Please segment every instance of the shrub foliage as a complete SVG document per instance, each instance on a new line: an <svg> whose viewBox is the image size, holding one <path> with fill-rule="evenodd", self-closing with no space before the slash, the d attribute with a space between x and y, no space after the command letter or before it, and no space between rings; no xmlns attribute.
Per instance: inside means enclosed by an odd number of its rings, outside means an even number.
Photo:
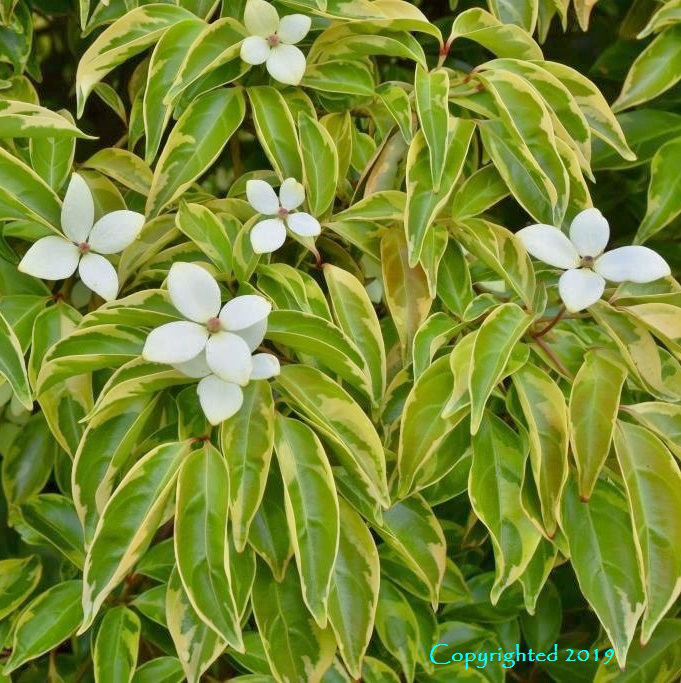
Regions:
<svg viewBox="0 0 681 683"><path fill-rule="evenodd" d="M681 287L673 276L679 263L681 120L676 82L681 78L681 4L677 1L541 0L411 3L401 0L181 0L159 4L134 0L0 0L0 585L2 681L362 681L547 680L675 681L681 670L681 471ZM519 663L511 673L498 661L476 670L434 664L430 650L440 642L453 651L559 650L558 662ZM569 651L589 653L588 661L568 663Z"/></svg>

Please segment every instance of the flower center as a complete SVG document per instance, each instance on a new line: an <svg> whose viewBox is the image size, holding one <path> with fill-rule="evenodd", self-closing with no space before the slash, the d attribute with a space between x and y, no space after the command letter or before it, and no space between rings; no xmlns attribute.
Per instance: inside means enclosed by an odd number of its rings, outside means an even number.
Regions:
<svg viewBox="0 0 681 683"><path fill-rule="evenodd" d="M594 264L594 257L590 256L583 256L581 259L581 267L586 268L592 269Z"/></svg>
<svg viewBox="0 0 681 683"><path fill-rule="evenodd" d="M81 242L83 243L78 244L78 248L81 253L84 254L89 252L91 248L90 244L86 242Z"/></svg>
<svg viewBox="0 0 681 683"><path fill-rule="evenodd" d="M286 219L289 214L289 210L283 207L282 207L278 210L277 214L279 218L283 220Z"/></svg>
<svg viewBox="0 0 681 683"><path fill-rule="evenodd" d="M279 36L275 33L270 35L266 38L268 45L272 48L276 47L280 44L280 40Z"/></svg>
<svg viewBox="0 0 681 683"><path fill-rule="evenodd" d="M218 317L213 317L207 321L206 326L210 333L218 333L221 329L221 323Z"/></svg>

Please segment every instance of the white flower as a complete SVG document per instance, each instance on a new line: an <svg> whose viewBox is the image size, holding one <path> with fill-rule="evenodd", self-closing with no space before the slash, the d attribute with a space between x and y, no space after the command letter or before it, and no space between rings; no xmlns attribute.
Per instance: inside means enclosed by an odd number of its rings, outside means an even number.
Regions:
<svg viewBox="0 0 681 683"><path fill-rule="evenodd" d="M252 65L266 64L267 71L276 80L284 84L295 85L299 84L304 74L306 66L305 56L294 44L303 39L310 29L311 21L309 17L301 14L292 14L280 18L275 8L263 0L248 0L244 11L244 23L250 35L242 42L240 55L242 60Z"/></svg>
<svg viewBox="0 0 681 683"><path fill-rule="evenodd" d="M248 181L246 187L247 198L251 206L261 214L275 217L260 221L252 229L250 235L252 247L255 253L270 253L281 247L285 240L287 227L300 237L313 237L320 233L321 227L317 219L305 212L293 212L305 199L304 186L293 178L287 178L281 185L278 198L272 187L265 181L256 179Z"/></svg>
<svg viewBox="0 0 681 683"><path fill-rule="evenodd" d="M21 272L49 280L60 280L70 277L77 269L83 283L107 301L115 299L118 291L118 279L116 271L112 265L102 254L112 254L120 252L136 239L145 221L144 215L130 210L119 210L108 213L94 223L94 202L89 187L80 175L72 173L61 210L61 226L65 237L54 235L41 238L29 248L18 267Z"/></svg>
<svg viewBox="0 0 681 683"><path fill-rule="evenodd" d="M169 364L190 377L202 378L197 387L200 402L206 416L212 424L218 424L238 411L243 400L242 389L251 379L266 379L279 373L279 362L275 356L265 353L250 355L263 341L271 305L266 299L257 295L237 296L221 307L220 291L217 282L206 270L195 264L179 262L172 265L167 278L169 295L174 307L187 319L165 324L153 330L147 338L142 354L146 360Z"/></svg>
<svg viewBox="0 0 681 683"><path fill-rule="evenodd" d="M581 311L595 303L601 296L605 287L605 281L647 283L669 275L670 269L665 260L654 251L644 246L625 246L603 253L609 239L609 225L598 209L590 208L582 211L572 221L569 231L569 238L556 227L542 224L531 225L518 231L516 235L530 254L536 258L552 266L566 270L559 279L559 292L566 309L571 312Z"/></svg>

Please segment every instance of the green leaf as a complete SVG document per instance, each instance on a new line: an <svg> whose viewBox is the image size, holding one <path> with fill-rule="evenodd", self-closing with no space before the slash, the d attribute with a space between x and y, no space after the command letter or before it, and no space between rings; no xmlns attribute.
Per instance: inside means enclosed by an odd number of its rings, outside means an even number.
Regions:
<svg viewBox="0 0 681 683"><path fill-rule="evenodd" d="M4 666L3 673L7 675L25 663L42 655L54 648L74 633L83 616L80 600L82 583L79 579L55 584L32 600L20 614L14 626L11 653Z"/></svg>
<svg viewBox="0 0 681 683"><path fill-rule="evenodd" d="M446 155L440 177L442 189L437 190L429 166L429 153L426 138L422 131L418 131L412 140L409 148L406 171L407 201L404 217L405 231L408 244L409 266L413 268L419 260L428 231L432 229L433 222L449 198L463 165L474 129L473 123L467 120L450 117L448 125L444 150Z"/></svg>
<svg viewBox="0 0 681 683"><path fill-rule="evenodd" d="M149 660L142 665L136 670L132 679L132 683L181 683L185 678L181 662L176 657L164 656Z"/></svg>
<svg viewBox="0 0 681 683"><path fill-rule="evenodd" d="M209 168L218 156L229 139L242 123L245 113L245 102L242 91L236 88L224 88L209 92L195 99L182 114L171 131L157 163L146 205L146 214L151 217L158 215L163 208L176 199L205 171Z"/></svg>
<svg viewBox="0 0 681 683"><path fill-rule="evenodd" d="M83 164L84 167L96 170L102 174L107 176L124 186L145 196L149 194L153 176L150 168L143 160L127 150L115 148L107 148L96 153Z"/></svg>
<svg viewBox="0 0 681 683"><path fill-rule="evenodd" d="M398 126L403 137L406 142L410 142L413 136L412 112L409 97L403 88L389 83L381 83L376 89L376 93Z"/></svg>
<svg viewBox="0 0 681 683"><path fill-rule="evenodd" d="M498 417L487 413L481 423L479 431L473 438L473 459L469 481L469 495L473 509L478 517L489 530L494 552L496 568L495 580L490 593L492 604L496 605L502 593L517 579L521 576L530 562L541 539L540 534L524 511L521 502L521 487L527 455L527 450L520 437Z"/></svg>
<svg viewBox="0 0 681 683"><path fill-rule="evenodd" d="M521 59L541 60L543 56L540 48L526 31L513 24L504 24L486 10L479 8L471 8L458 14L453 24L449 38L446 45L450 46L458 37L463 37L478 43L499 57L507 57Z"/></svg>
<svg viewBox="0 0 681 683"><path fill-rule="evenodd" d="M378 318L364 286L350 273L332 264L325 264L323 270L333 307L334 315L340 327L350 339L354 341L365 362L365 366L370 376L373 402L377 404L382 398L385 391L386 379L386 361L384 344Z"/></svg>
<svg viewBox="0 0 681 683"><path fill-rule="evenodd" d="M319 680L332 663L336 648L334 636L330 628L320 629L311 616L304 603L297 574L294 566L290 565L281 582L274 581L265 563L259 562L253 588L252 603L258 630L261 635L267 660L278 681L289 683L305 680Z"/></svg>
<svg viewBox="0 0 681 683"><path fill-rule="evenodd" d="M129 683L132 679L136 666L139 646L141 625L139 618L134 612L121 604L107 611L99 628L95 642L93 656L95 677L98 683Z"/></svg>
<svg viewBox="0 0 681 683"><path fill-rule="evenodd" d="M635 155L628 146L625 136L619 123L602 94L591 81L578 71L564 64L551 61L541 61L539 65L561 81L574 97L591 128L594 135L616 150L625 160L635 160Z"/></svg>
<svg viewBox="0 0 681 683"><path fill-rule="evenodd" d="M609 637L621 669L625 667L627 651L633 638L636 625L644 609L645 599L631 522L624 494L615 484L602 479L598 483L588 504L579 499L576 481L571 478L565 490L562 513L563 529L567 538L571 560L582 593L595 612Z"/></svg>
<svg viewBox="0 0 681 683"><path fill-rule="evenodd" d="M145 137L145 161L150 165L158 152L163 133L171 115L172 107L165 102L165 98L190 47L205 25L205 23L195 18L180 21L166 30L154 48L149 65L148 76L143 97L143 114Z"/></svg>
<svg viewBox="0 0 681 683"><path fill-rule="evenodd" d="M297 133L294 120L284 98L275 88L268 86L248 87L247 92L251 105L253 119L258 139L273 168L281 180L292 177L299 181L303 176L303 169Z"/></svg>
<svg viewBox="0 0 681 683"><path fill-rule="evenodd" d="M408 248L406 239L402 230L393 229L386 232L381 241L381 265L386 301L398 334L404 359L412 348L414 336L427 317L432 303L427 277L422 267L418 262L414 267L409 266Z"/></svg>
<svg viewBox="0 0 681 683"><path fill-rule="evenodd" d="M178 6L162 4L151 4L133 9L105 29L90 46L79 61L76 77L76 90L78 105L78 117L82 115L88 95L96 84L112 69L157 42L169 27L185 19L193 18L192 13Z"/></svg>
<svg viewBox="0 0 681 683"><path fill-rule="evenodd" d="M337 558L334 565L329 600L329 622L335 634L343 661L353 678L361 678L363 658L372 635L380 582L378 554L371 533L360 517L343 498L339 498L340 524L340 533Z"/></svg>
<svg viewBox="0 0 681 683"><path fill-rule="evenodd" d="M609 452L620 400L620 392L627 375L626 370L609 356L595 351L588 352L572 386L569 403L570 442L577 469L577 478L579 493L582 500L589 499Z"/></svg>
<svg viewBox="0 0 681 683"><path fill-rule="evenodd" d="M681 475L677 464L663 443L649 431L643 427L618 421L614 434L615 449L627 491L633 524L642 563L643 585L646 598L646 606L641 627L641 644L647 644L660 621L676 600L681 590L681 560L674 551L681 537Z"/></svg>
<svg viewBox="0 0 681 683"><path fill-rule="evenodd" d="M175 552L178 571L187 596L198 615L225 641L238 650L243 650L239 617L227 570L229 560L227 540L227 526L230 482L225 461L220 453L208 442L202 448L191 453L183 462L178 476L175 515Z"/></svg>
<svg viewBox="0 0 681 683"><path fill-rule="evenodd" d="M635 241L640 244L644 242L667 225L681 213L681 204L679 186L680 181L677 171L681 162L681 137L668 142L658 149L652 160L650 182L648 189L647 206L646 213L638 229Z"/></svg>
<svg viewBox="0 0 681 683"><path fill-rule="evenodd" d="M181 202L175 221L176 227L203 251L221 273L228 275L232 272L232 246L223 225L214 213L204 206L194 203Z"/></svg>
<svg viewBox="0 0 681 683"><path fill-rule="evenodd" d="M414 82L414 91L416 108L422 132L428 147L430 162L430 176L434 193L439 192L447 153L449 133L449 110L448 106L449 84L448 72L441 68L428 72L421 66L417 64Z"/></svg>
<svg viewBox="0 0 681 683"><path fill-rule="evenodd" d="M420 495L416 494L397 503L383 513L382 523L376 525L376 531L401 558L404 563L421 579L427 587L432 606L437 605L446 565L446 544L444 534L439 521L431 509Z"/></svg>
<svg viewBox="0 0 681 683"><path fill-rule="evenodd" d="M0 559L0 618L3 619L17 609L28 597L39 583L42 573L42 566L38 555L30 555L24 558Z"/></svg>
<svg viewBox="0 0 681 683"><path fill-rule="evenodd" d="M15 504L21 503L40 491L47 484L58 450L58 445L55 441L42 414L39 412L34 415L21 427L21 438L14 439L11 444L7 444L3 453L2 466L2 488L7 502Z"/></svg>
<svg viewBox="0 0 681 683"><path fill-rule="evenodd" d="M5 219L28 219L45 225L52 230L56 230L55 226L60 225L61 203L55 192L35 171L4 149L0 147L0 218Z"/></svg>
<svg viewBox="0 0 681 683"><path fill-rule="evenodd" d="M123 325L106 324L77 329L52 346L45 356L37 378L36 392L39 396L67 378L101 368L118 366L131 359L138 357L142 350L147 333L143 330Z"/></svg>
<svg viewBox="0 0 681 683"><path fill-rule="evenodd" d="M161 521L170 496L173 490L179 467L188 450L188 444L171 442L157 447L136 462L123 479L107 503L99 520L92 542L87 553L83 575L83 622L79 632L84 632L91 624L107 596L125 576L149 545Z"/></svg>
<svg viewBox="0 0 681 683"><path fill-rule="evenodd" d="M174 80L170 88L163 96L166 104L170 104L176 101L180 94L201 78L238 57L241 43L247 34L242 25L230 17L223 17L205 26L188 48ZM239 74L239 66L234 73Z"/></svg>
<svg viewBox="0 0 681 683"><path fill-rule="evenodd" d="M171 637L186 677L189 683L198 683L202 675L210 666L215 659L225 650L226 644L220 640L216 632L205 624L195 612L184 590L177 568L174 568L168 581L166 597L166 619Z"/></svg>
<svg viewBox="0 0 681 683"><path fill-rule="evenodd" d="M621 406L619 408L630 414L641 424L663 439L670 450L677 458L681 458L681 406L667 403L653 401L633 405Z"/></svg>
<svg viewBox="0 0 681 683"><path fill-rule="evenodd" d="M620 111L652 99L674 86L681 78L681 25L677 24L665 30L650 43L636 59L632 65L623 84L619 97L613 104L613 111Z"/></svg>
<svg viewBox="0 0 681 683"><path fill-rule="evenodd" d="M506 303L496 308L484 321L478 331L473 345L469 379L469 386L471 405L471 434L476 433L482 419L485 406L493 390L503 376L506 365L516 344L532 322L532 318L514 303Z"/></svg>
<svg viewBox="0 0 681 683"><path fill-rule="evenodd" d="M380 589L376 617L376 630L381 641L387 650L396 658L400 665L407 681L413 681L414 677L419 634L419 625L416 617L408 601L401 591L389 581L383 579L380 584Z"/></svg>
<svg viewBox="0 0 681 683"><path fill-rule="evenodd" d="M431 364L433 358L440 348L453 338L460 326L448 315L440 311L431 315L418 330L414 338L412 353L414 379L418 380Z"/></svg>
<svg viewBox="0 0 681 683"><path fill-rule="evenodd" d="M600 665L594 678L594 683L639 683L645 681L663 680L668 679L673 680L681 674L681 620L675 619L667 619L662 621L649 642L643 645L636 641L632 644L627 656L627 668L623 671L618 667L615 658L608 662L604 659Z"/></svg>
<svg viewBox="0 0 681 683"><path fill-rule="evenodd" d="M459 220L465 218L477 216L509 195L509 190L494 165L489 164L479 169L467 178L456 190L452 199L452 216Z"/></svg>
<svg viewBox="0 0 681 683"><path fill-rule="evenodd" d="M326 93L335 93L370 97L374 95L375 84L372 73L363 62L346 60L333 60L321 63L308 64L301 85L308 88L322 91Z"/></svg>
<svg viewBox="0 0 681 683"><path fill-rule="evenodd" d="M390 503L387 485L385 456L381 442L370 420L346 391L320 371L304 365L288 365L283 367L277 381L278 386L301 414L330 444L343 465L372 500L385 507Z"/></svg>
<svg viewBox="0 0 681 683"><path fill-rule="evenodd" d="M10 385L15 396L27 410L32 410L33 402L23 355L20 344L13 330L2 314L0 314L0 376L4 377Z"/></svg>
<svg viewBox="0 0 681 683"><path fill-rule="evenodd" d="M302 111L298 116L298 126L300 134L300 144L303 167L303 177L306 190L306 198L310 212L314 216L322 216L328 209L332 208L338 179L338 155L335 142L326 128L315 119Z"/></svg>
<svg viewBox="0 0 681 683"><path fill-rule="evenodd" d="M68 118L46 108L29 103L10 100L0 100L0 138L51 138L66 137L93 138L80 131Z"/></svg>
<svg viewBox="0 0 681 683"><path fill-rule="evenodd" d="M397 486L397 496L402 498L430 483L425 478L430 460L435 456L439 448L449 434L466 415L468 409L460 410L443 418L443 411L453 391L454 377L450 368L449 356L440 358L430 365L414 384L405 401L402 415L397 460L398 481Z"/></svg>
<svg viewBox="0 0 681 683"><path fill-rule="evenodd" d="M277 467L270 467L263 499L268 503L259 506L250 528L248 541L257 554L261 556L269 567L276 580L280 582L283 578L290 560L294 553L292 541L288 532L288 524L286 515L283 485L281 475Z"/></svg>
<svg viewBox="0 0 681 683"><path fill-rule="evenodd" d="M329 369L330 373L341 377L367 395L371 395L370 377L367 364L354 342L340 329L323 318L299 311L272 311L268 318L266 337L272 341L290 348L303 357L311 357Z"/></svg>
<svg viewBox="0 0 681 683"><path fill-rule="evenodd" d="M528 363L512 375L513 380L528 427L530 446L530 460L535 484L538 492L545 529L549 537L554 537L559 519L561 494L568 476L567 455L569 438L568 429L568 412L563 392L550 376L539 367L532 363Z"/></svg>
<svg viewBox="0 0 681 683"><path fill-rule="evenodd" d="M44 493L30 498L21 505L21 517L47 544L52 546L70 560L78 569L82 569L84 564L83 537L82 529L73 504L70 498L54 493Z"/></svg>
<svg viewBox="0 0 681 683"><path fill-rule="evenodd" d="M76 142L76 137L56 136L54 137L34 137L29 140L29 148L32 169L54 190L58 191L63 185L71 171L75 152ZM73 124L73 119L67 110L60 110L60 114Z"/></svg>
<svg viewBox="0 0 681 683"><path fill-rule="evenodd" d="M118 414L96 424L91 422L84 432L74 459L72 471L72 493L76 511L83 527L86 547L91 543L98 520L113 491L114 485L122 472L134 448L140 439L156 422L151 418L158 405L157 401L145 397L130 401L126 406L121 406Z"/></svg>
<svg viewBox="0 0 681 683"><path fill-rule="evenodd" d="M512 72L502 69L493 69L482 73L479 77L484 86L492 95L506 129L510 131L515 145L519 148L526 149L539 166L544 177L540 190L544 193L546 199L552 207L552 219L546 222L552 225L562 225L567 207L569 178L556 147L556 140L548 109L539 93L528 81ZM531 214L539 220L543 220L541 215ZM533 206L527 206L529 211Z"/></svg>
<svg viewBox="0 0 681 683"><path fill-rule="evenodd" d="M238 552L242 552L246 544L251 524L263 497L268 475L274 440L274 407L270 385L266 382L252 382L243 389L243 402L239 411L220 425L220 448L226 460L229 473L230 485L229 489L233 539Z"/></svg>
<svg viewBox="0 0 681 683"><path fill-rule="evenodd" d="M538 0L490 0L490 7L495 16L504 24L514 24L524 29L531 35L534 31L537 20L539 4Z"/></svg>
<svg viewBox="0 0 681 683"><path fill-rule="evenodd" d="M327 623L329 589L338 547L339 527L338 501L332 471L321 443L313 431L305 424L299 421L278 416L275 423L275 450L284 485L287 521L300 577L303 600L320 628L325 628Z"/></svg>

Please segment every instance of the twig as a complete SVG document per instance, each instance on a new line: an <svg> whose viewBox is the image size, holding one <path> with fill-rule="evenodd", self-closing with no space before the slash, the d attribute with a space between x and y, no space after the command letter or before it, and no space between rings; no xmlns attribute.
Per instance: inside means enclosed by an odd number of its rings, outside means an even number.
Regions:
<svg viewBox="0 0 681 683"><path fill-rule="evenodd" d="M536 339L543 336L551 330L562 318L566 311L565 306L561 306L558 312L552 320L543 328L538 332L531 335Z"/></svg>

